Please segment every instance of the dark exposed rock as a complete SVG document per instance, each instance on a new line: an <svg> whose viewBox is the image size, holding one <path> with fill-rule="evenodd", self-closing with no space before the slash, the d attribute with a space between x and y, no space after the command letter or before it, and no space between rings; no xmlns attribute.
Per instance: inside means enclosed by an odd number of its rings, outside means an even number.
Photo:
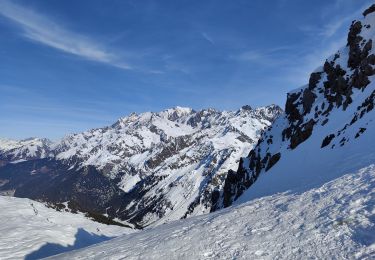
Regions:
<svg viewBox="0 0 375 260"><path fill-rule="evenodd" d="M224 196L223 199L223 203L224 207L230 206L232 203L233 197L236 196L236 192L237 193L235 189L236 184L240 183L242 180L242 178L240 178L245 176L245 174L242 174L242 177L241 174L241 172L236 172L232 170L229 170L226 179L223 192Z"/></svg>
<svg viewBox="0 0 375 260"><path fill-rule="evenodd" d="M240 107L244 110L246 110L251 111L252 109L252 107L248 105L247 105Z"/></svg>
<svg viewBox="0 0 375 260"><path fill-rule="evenodd" d="M365 17L369 14L375 12L375 4L372 5L367 9L363 12L363 16Z"/></svg>
<svg viewBox="0 0 375 260"><path fill-rule="evenodd" d="M374 75L375 73L375 72L371 65L375 64L375 57L372 53L372 55L368 55L372 47L372 42L370 39L365 45L362 51L361 52L361 61L357 68L355 70L352 76L352 86L356 88L364 89L370 82L368 78L370 76Z"/></svg>
<svg viewBox="0 0 375 260"><path fill-rule="evenodd" d="M294 149L300 144L306 140L311 136L315 122L312 118L310 121L295 130L291 137L290 146L291 149Z"/></svg>
<svg viewBox="0 0 375 260"><path fill-rule="evenodd" d="M370 82L368 77L374 75L375 72L371 65L375 65L375 55L369 55L369 53L372 48L372 40L364 41L362 37L358 34L362 31L362 24L358 21L357 22L353 22L350 31L348 38L349 53L348 66L354 70L352 77L352 86L356 88L364 89ZM363 46L361 48L361 41Z"/></svg>
<svg viewBox="0 0 375 260"><path fill-rule="evenodd" d="M350 125L352 125L360 118L361 118L367 113L373 110L375 101L375 91L373 91L365 100L361 105L357 107L357 111L353 117L350 123Z"/></svg>
<svg viewBox="0 0 375 260"><path fill-rule="evenodd" d="M324 86L325 90L324 94L325 98L329 101L330 104L336 104L337 107L341 106L343 102L343 96L346 97L345 102L348 103L347 98L352 94L351 87L350 89L347 82L344 78L346 71L342 69L339 65L334 66L330 62L326 61L324 65L324 71L327 75L327 81L324 82ZM330 107L326 110L334 108Z"/></svg>
<svg viewBox="0 0 375 260"><path fill-rule="evenodd" d="M361 61L362 52L361 51L360 45L359 45L363 38L359 35L362 29L362 25L360 21L353 21L353 22L350 28L347 41L347 46L349 46L349 52L348 67L354 69L358 66Z"/></svg>
<svg viewBox="0 0 375 260"><path fill-rule="evenodd" d="M218 209L218 204L220 197L220 192L218 190L214 190L211 194L211 198L212 206L210 210L210 212L216 211L215 210L217 207Z"/></svg>
<svg viewBox="0 0 375 260"><path fill-rule="evenodd" d="M285 113L287 114L291 121L295 121L300 120L301 116L299 112L299 111L294 103L299 97L300 97L301 93L291 93L293 94L288 94L286 103L285 108Z"/></svg>
<svg viewBox="0 0 375 260"><path fill-rule="evenodd" d="M355 138L358 138L361 134L365 132L366 128L360 128L360 130L356 133Z"/></svg>
<svg viewBox="0 0 375 260"><path fill-rule="evenodd" d="M344 136L340 141L340 146L343 146L347 140Z"/></svg>
<svg viewBox="0 0 375 260"><path fill-rule="evenodd" d="M268 161L268 164L265 170L266 171L267 171L273 167L280 159L281 157L281 153L276 153L278 154L275 154L271 157L270 158Z"/></svg>
<svg viewBox="0 0 375 260"><path fill-rule="evenodd" d="M325 147L330 144L330 143L333 139L335 136L334 134L329 134L331 135L326 136L323 141L321 147L321 148Z"/></svg>
<svg viewBox="0 0 375 260"><path fill-rule="evenodd" d="M322 72L313 72L315 73L311 73L309 81L309 89L312 90L316 88L317 84L321 79L321 76Z"/></svg>
<svg viewBox="0 0 375 260"><path fill-rule="evenodd" d="M187 210L182 218L183 218L183 219L188 217L200 203L200 198L198 197L196 197L194 201L189 205ZM212 197L211 198L212 200Z"/></svg>
<svg viewBox="0 0 375 260"><path fill-rule="evenodd" d="M243 192L255 182L258 176L256 173L260 174L261 167L262 167L260 159L253 150L250 152L249 159L250 163L249 167L254 170L255 174L251 176L247 174L246 169L242 166L244 162L242 158L240 160L240 165L237 172L230 170L227 175L224 185L223 192L223 206L226 207L230 206L234 200L238 198Z"/></svg>
<svg viewBox="0 0 375 260"><path fill-rule="evenodd" d="M306 88L303 93L302 102L304 110L304 114L310 113L311 109L312 106L316 98L316 95L308 88Z"/></svg>

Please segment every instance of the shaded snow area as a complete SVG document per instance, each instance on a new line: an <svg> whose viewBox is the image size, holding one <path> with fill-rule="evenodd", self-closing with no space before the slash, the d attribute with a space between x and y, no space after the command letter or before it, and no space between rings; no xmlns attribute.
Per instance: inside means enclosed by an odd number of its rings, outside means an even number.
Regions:
<svg viewBox="0 0 375 260"><path fill-rule="evenodd" d="M354 259L375 259L375 165L371 165L354 173L348 174L325 184L321 187L300 193L283 193L254 200L235 207L228 208L211 214L173 222L140 232L127 235L87 248L53 257L52 259L205 259Z"/></svg>
<svg viewBox="0 0 375 260"><path fill-rule="evenodd" d="M11 259L24 259L28 260L37 259L76 249L104 241L123 234L127 234L133 232L132 230L124 227L104 225L93 221L85 217L81 214L75 214L67 212L59 212L40 203L27 199L0 196L0 260Z"/></svg>

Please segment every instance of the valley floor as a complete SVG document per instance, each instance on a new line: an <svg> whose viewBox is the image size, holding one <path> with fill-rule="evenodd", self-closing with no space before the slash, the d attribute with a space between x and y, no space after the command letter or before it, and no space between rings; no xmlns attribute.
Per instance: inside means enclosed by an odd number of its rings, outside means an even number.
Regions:
<svg viewBox="0 0 375 260"><path fill-rule="evenodd" d="M291 193L284 193L262 198L211 214L174 222L143 231L123 236L83 249L55 256L56 259L209 259L350 259L375 259L375 164L353 173L345 175L322 186L299 194Z"/></svg>

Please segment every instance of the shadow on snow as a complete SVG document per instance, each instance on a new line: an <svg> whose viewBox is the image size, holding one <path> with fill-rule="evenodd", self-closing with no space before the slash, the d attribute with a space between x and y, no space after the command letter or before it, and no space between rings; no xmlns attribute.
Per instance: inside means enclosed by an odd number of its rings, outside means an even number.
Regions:
<svg viewBox="0 0 375 260"><path fill-rule="evenodd" d="M113 238L114 237L109 237L102 235L91 234L83 229L79 228L75 236L75 242L73 245L63 246L59 244L51 243L47 243L41 247L37 250L25 256L25 260L34 260L39 259L66 252L88 246L94 244L102 242Z"/></svg>

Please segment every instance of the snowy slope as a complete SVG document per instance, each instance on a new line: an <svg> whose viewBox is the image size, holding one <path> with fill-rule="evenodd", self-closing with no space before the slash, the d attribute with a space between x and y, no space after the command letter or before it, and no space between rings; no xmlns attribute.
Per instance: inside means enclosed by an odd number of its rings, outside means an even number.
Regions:
<svg viewBox="0 0 375 260"><path fill-rule="evenodd" d="M82 133L70 135L60 141L50 145L50 160L39 161L32 165L25 163L0 168L0 191L19 196L45 200L51 202L72 201L76 204L87 206L87 201L80 201L82 188L92 191L92 197L88 200L117 201L111 204L104 204L94 210L105 214L109 206L111 215L144 227L155 222L161 223L194 215L210 212L212 205L212 196L220 194L227 172L236 168L239 158L247 155L256 142L263 130L267 128L282 111L278 106L272 105L255 109L245 106L236 111L218 111L214 109L205 109L197 112L190 108L177 107L156 113L150 112L139 114L134 113L119 120L111 126L90 130ZM72 180L68 184L65 177L60 179L65 183L56 182L55 174L62 176L61 167L69 170L70 177L76 172L84 175L93 166L101 177L100 184L93 179L80 181ZM103 194L103 177L119 189L110 193L114 200ZM55 185L45 192L36 195L29 183ZM73 189L73 192L60 198L53 191L59 189ZM48 174L24 178L32 172ZM102 186L94 188L86 188L95 185ZM23 193L20 189L32 191ZM58 169L57 164L63 164ZM23 176L17 176L22 172Z"/></svg>
<svg viewBox="0 0 375 260"><path fill-rule="evenodd" d="M225 180L224 191L220 199L223 207L228 206L238 199L238 203L259 197L289 190L305 190L322 184L339 176L344 172L354 171L375 162L375 97L375 49L373 45L375 38L375 8L368 10L363 20L353 22L349 31L347 45L326 60L324 65L311 74L308 85L288 93L284 115L280 116L268 130L263 133L258 143L246 158L242 158L237 171L231 171Z"/></svg>
<svg viewBox="0 0 375 260"><path fill-rule="evenodd" d="M53 259L204 259L373 259L375 255L375 166L372 165L357 172L343 176L320 187L300 194L286 193L266 197L210 214L170 223L151 229L124 236L84 249L50 258Z"/></svg>
<svg viewBox="0 0 375 260"><path fill-rule="evenodd" d="M38 202L27 199L7 197L0 196L0 259L4 260L7 259L36 259L71 250L90 245L91 244L101 242L120 235L132 233L132 229L116 226L111 226L102 224L92 221L80 214L74 214L67 212L59 212L53 209L49 208Z"/></svg>

